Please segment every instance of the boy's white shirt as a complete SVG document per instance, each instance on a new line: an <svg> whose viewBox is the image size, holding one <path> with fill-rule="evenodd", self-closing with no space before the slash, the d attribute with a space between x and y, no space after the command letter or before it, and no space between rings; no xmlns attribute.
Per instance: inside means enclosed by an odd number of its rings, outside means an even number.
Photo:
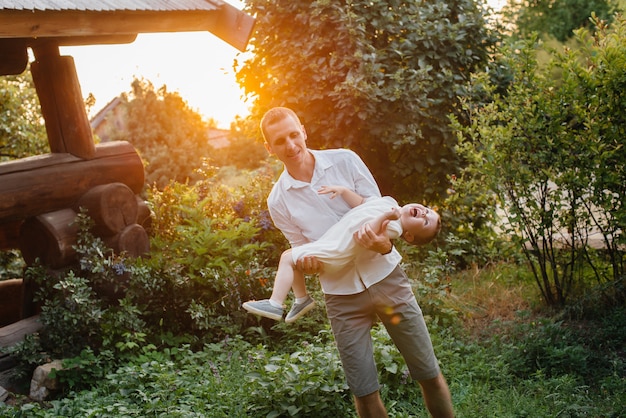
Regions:
<svg viewBox="0 0 626 418"><path fill-rule="evenodd" d="M269 194L267 203L274 223L283 233L293 248L317 240L333 225L339 221L351 208L342 198L331 199L326 195L321 195L317 192L321 186L337 185L347 187L365 198L380 197L380 192L374 179L369 170L357 154L347 149L322 150L310 150L315 158L315 169L310 183L298 181L289 175L285 169ZM400 262L401 256L394 248L390 254L384 256L371 251L361 252L354 262L337 271L320 273L319 277L324 294L343 295L359 293L385 278Z"/></svg>
<svg viewBox="0 0 626 418"><path fill-rule="evenodd" d="M324 264L324 271L329 272L342 268L347 264L354 262L359 253L369 251L361 246L354 240L353 235L365 223L370 223L391 209L399 207L397 201L390 196L380 197L373 196L368 198L361 204L353 208L344 215L341 220L332 226L316 241L311 242L292 248L292 259L294 263L302 257L307 256L314 256ZM402 235L403 231L400 220L390 220L386 227L386 234L391 239L397 239Z"/></svg>

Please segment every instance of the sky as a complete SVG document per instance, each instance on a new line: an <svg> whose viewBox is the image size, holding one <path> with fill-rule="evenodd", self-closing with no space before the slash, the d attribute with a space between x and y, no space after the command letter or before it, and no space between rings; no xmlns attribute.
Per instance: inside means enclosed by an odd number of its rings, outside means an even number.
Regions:
<svg viewBox="0 0 626 418"><path fill-rule="evenodd" d="M92 45L60 48L61 55L68 55L74 58L78 78L84 99L91 93L97 101L91 112L90 117L120 94L131 90L131 84L134 78L142 78L151 82L157 88L166 85L169 92L178 92L185 101L207 119L212 118L217 121L218 127L228 129L236 115L244 116L248 114L248 105L242 101L242 91L237 84L232 66L235 57L241 52L210 32L175 33L140 34L133 43L113 45ZM243 2L227 0L239 9L243 8Z"/></svg>
<svg viewBox="0 0 626 418"><path fill-rule="evenodd" d="M232 67L234 60L240 52L210 32L140 34L132 44L106 45L93 45L61 48L61 55L71 55L74 59L83 97L93 94L96 100L95 106L91 110L91 117L117 96L124 92L130 92L133 78L142 78L151 82L157 88L166 85L169 92L178 92L185 101L207 119L212 118L217 121L218 127L228 129L236 115L245 116L249 113L248 106L242 99L243 93L236 82L235 73ZM488 0L491 5L499 9L507 0ZM244 7L244 1L226 0L231 4L240 9Z"/></svg>

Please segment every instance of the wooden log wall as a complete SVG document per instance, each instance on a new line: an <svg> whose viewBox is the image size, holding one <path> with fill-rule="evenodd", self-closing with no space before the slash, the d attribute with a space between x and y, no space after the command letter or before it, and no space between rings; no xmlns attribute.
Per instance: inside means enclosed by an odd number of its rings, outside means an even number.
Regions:
<svg viewBox="0 0 626 418"><path fill-rule="evenodd" d="M131 256L139 256L149 252L149 238L145 228L150 226L150 210L138 196L144 186L144 173L142 161L132 145L126 142L117 142L95 145L72 57L60 56L58 40L42 40L31 45L35 58L31 65L31 71L45 122L51 153L0 164L0 250L19 248L26 263L31 264L38 259L50 269L56 269L75 263L78 227L75 221L80 208L85 208L96 224L92 233L102 238L116 253L124 252ZM21 303L13 303L11 312L0 313L0 323L34 315L33 282L19 281ZM0 63L1 73L22 73L27 63L26 43L12 43L0 42L0 51L15 63ZM23 334L11 331L9 341ZM16 287L16 283L5 283L7 289ZM30 332L34 330L25 326L19 326Z"/></svg>
<svg viewBox="0 0 626 418"><path fill-rule="evenodd" d="M55 153L31 157L0 164L0 223L6 223L73 206L80 197L93 187L104 184L119 182L126 184L136 195L142 191L144 183L144 171L142 161L132 145L124 141L120 141L97 145L93 160L86 160L67 153Z"/></svg>
<svg viewBox="0 0 626 418"><path fill-rule="evenodd" d="M122 183L111 183L94 187L78 199L74 207L51 212L27 219L23 224L19 236L19 248L27 264L32 264L38 259L45 265L54 269L69 265L76 261L76 252L74 247L77 243L78 227L76 221L80 208L84 208L95 223L91 232L102 239L115 253L124 253L135 258L147 254L149 250L149 237L143 226L138 223L139 206L148 206L134 194L130 188ZM142 209L142 213L145 217L146 210ZM146 222L146 217L140 222Z"/></svg>
<svg viewBox="0 0 626 418"><path fill-rule="evenodd" d="M103 239L115 252L126 252L132 256L141 256L149 250L149 239L145 228L150 226L150 210L138 195L143 190L144 176L143 165L134 147L129 143L121 141L97 145L92 160L86 160L68 153L55 153L27 158L0 164L0 249L20 249L26 262L31 265L38 257L46 265L52 268L59 268L75 261L75 252L73 247L76 243L78 230L75 220L82 206L95 223L92 233Z"/></svg>

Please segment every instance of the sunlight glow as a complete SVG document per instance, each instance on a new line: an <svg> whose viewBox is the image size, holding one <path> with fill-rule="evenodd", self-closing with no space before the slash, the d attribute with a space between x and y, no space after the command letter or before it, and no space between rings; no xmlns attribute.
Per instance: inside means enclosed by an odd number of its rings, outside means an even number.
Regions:
<svg viewBox="0 0 626 418"><path fill-rule="evenodd" d="M206 119L212 118L217 121L218 127L227 129L236 116L246 116L249 112L247 104L242 99L243 92L236 83L233 62L239 51L209 32L142 34L131 44L111 45L97 45L70 47L61 47L61 54L74 57L83 97L87 98L90 93L96 98L96 103L91 112L91 117L119 94L130 91L133 78L142 78L151 82L157 89L165 84L170 92L178 92L183 99ZM505 4L507 0L486 0L497 11ZM235 0L228 0L228 2L241 9L245 3Z"/></svg>
<svg viewBox="0 0 626 418"><path fill-rule="evenodd" d="M178 92L183 99L206 119L212 118L216 120L220 128L229 128L236 115L245 116L249 113L246 104L242 99L242 92L236 82L233 67L233 61L240 52L210 32L186 32L179 33L140 34L133 43L116 45L93 45L61 48L61 54L72 56L75 61L76 69L84 99L91 93L96 99L96 103L89 116L95 114L114 98L124 92L130 92L133 78L142 78L151 82L157 89L165 84L170 92ZM241 9L243 3L232 0L228 2Z"/></svg>

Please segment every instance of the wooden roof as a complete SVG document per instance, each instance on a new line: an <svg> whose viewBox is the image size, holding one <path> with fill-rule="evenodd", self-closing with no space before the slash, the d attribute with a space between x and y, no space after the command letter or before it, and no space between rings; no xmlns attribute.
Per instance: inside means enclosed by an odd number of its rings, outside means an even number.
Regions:
<svg viewBox="0 0 626 418"><path fill-rule="evenodd" d="M138 33L209 31L240 50L245 50L255 19L222 0L33 0L0 0L0 40L18 39L29 46L46 40L60 46L132 42Z"/></svg>
<svg viewBox="0 0 626 418"><path fill-rule="evenodd" d="M152 11L193 10L213 10L219 7L221 1L201 0L178 0L174 1L168 0L77 0L70 1L64 0L0 0L0 9L17 10L39 10L43 11L48 10L72 10L95 11L121 11L119 10Z"/></svg>

